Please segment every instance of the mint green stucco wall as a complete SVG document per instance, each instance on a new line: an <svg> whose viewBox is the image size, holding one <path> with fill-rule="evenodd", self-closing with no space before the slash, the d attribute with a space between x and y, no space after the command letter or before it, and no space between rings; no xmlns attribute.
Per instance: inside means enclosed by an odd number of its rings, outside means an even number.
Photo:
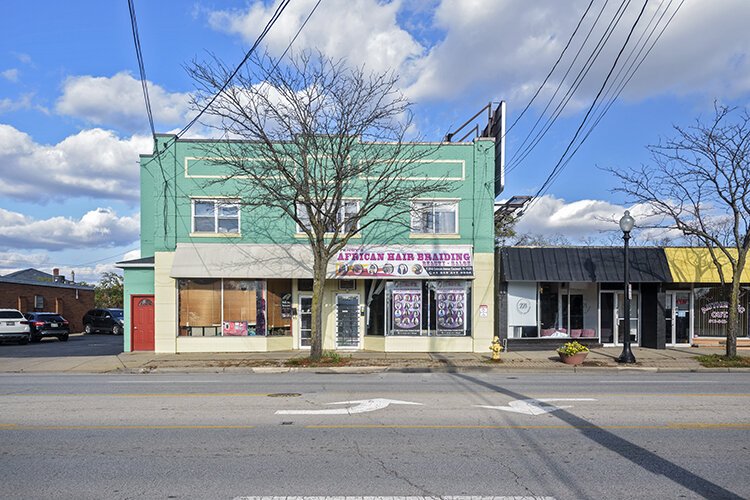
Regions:
<svg viewBox="0 0 750 500"><path fill-rule="evenodd" d="M149 295L154 294L154 270L143 268L124 268L124 319L123 350L128 353L131 349L131 296L140 294Z"/></svg>
<svg viewBox="0 0 750 500"><path fill-rule="evenodd" d="M225 237L191 237L191 197L238 196L240 190L236 182L211 183L209 178L196 177L218 172L216 167L197 159L206 155L201 141L185 140L171 142L171 136L159 136L157 148L164 149L164 143L170 144L157 162L153 155L141 156L141 255L145 257L160 251L173 251L178 243L196 242L207 243L228 243ZM430 157L435 163L425 163L422 168L425 175L441 178L445 176L458 179L445 181L452 190L435 194L436 198L459 198L459 238L421 238L417 240L410 238L407 220L402 226L388 225L388 229L374 227L365 232L354 244L472 244L476 253L492 253L494 249L494 232L493 223L495 171L494 140L480 139L470 143L443 143ZM241 216L241 236L230 240L234 243L306 243L306 238L295 237L295 224L289 217L267 210L242 208ZM417 145L417 147L435 149L435 145ZM461 168L461 160L466 168Z"/></svg>

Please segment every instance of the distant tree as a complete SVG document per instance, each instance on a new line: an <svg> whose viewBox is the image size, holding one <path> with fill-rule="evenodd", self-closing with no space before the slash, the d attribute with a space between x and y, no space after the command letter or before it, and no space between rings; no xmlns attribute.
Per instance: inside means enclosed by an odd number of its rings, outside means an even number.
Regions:
<svg viewBox="0 0 750 500"><path fill-rule="evenodd" d="M500 246L506 246L509 241L513 241L517 237L517 232L515 227L520 217L512 213L502 215L496 215L494 223L495 237L496 244Z"/></svg>
<svg viewBox="0 0 750 500"><path fill-rule="evenodd" d="M572 244L566 236L558 233L549 235L525 233L517 235L513 244L514 246L536 246L540 247L547 246L568 246Z"/></svg>
<svg viewBox="0 0 750 500"><path fill-rule="evenodd" d="M238 190L226 194L239 198L245 207L275 212L280 217L293 220L305 236L313 255L313 280L311 346L310 357L318 360L322 354L322 319L323 293L329 261L354 238L371 229L394 232L394 224L409 225L412 199L452 190L441 174L425 177L422 164L437 150L406 139L412 128L411 104L398 89L398 78L392 73L374 74L329 58L319 53L304 52L290 58L289 64L281 64L268 56L258 57L236 74L218 59L205 63L194 62L188 69L197 86L193 105L201 110L207 102L208 125L217 128L226 140L208 143L203 152L214 164L229 169L229 174L218 182L227 185L226 180L233 179Z"/></svg>
<svg viewBox="0 0 750 500"><path fill-rule="evenodd" d="M100 308L123 308L123 295L124 289L122 276L114 272L104 272L100 280L95 286L95 307Z"/></svg>
<svg viewBox="0 0 750 500"><path fill-rule="evenodd" d="M736 356L736 337L740 329L738 308L741 288L740 283L750 247L750 114L745 110L716 105L713 118L705 124L698 120L695 125L687 128L675 126L676 136L650 148L654 164L626 170L606 169L622 181L621 186L613 191L626 194L634 203L648 204L657 222L652 226L678 231L706 248L718 273L722 287L729 302L729 313L726 346L726 356ZM722 262L729 262L728 274Z"/></svg>

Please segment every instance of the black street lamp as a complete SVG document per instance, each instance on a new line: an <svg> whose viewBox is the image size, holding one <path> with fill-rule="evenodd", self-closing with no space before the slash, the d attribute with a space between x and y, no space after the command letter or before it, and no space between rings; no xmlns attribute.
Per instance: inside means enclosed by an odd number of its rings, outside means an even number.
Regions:
<svg viewBox="0 0 750 500"><path fill-rule="evenodd" d="M635 363L636 360L631 350L630 329L630 297L629 264L629 246L630 232L633 228L635 220L630 214L629 211L625 211L624 215L619 222L619 226L623 232L624 246L624 304L625 330L623 333L623 350L620 356L617 360L620 363Z"/></svg>

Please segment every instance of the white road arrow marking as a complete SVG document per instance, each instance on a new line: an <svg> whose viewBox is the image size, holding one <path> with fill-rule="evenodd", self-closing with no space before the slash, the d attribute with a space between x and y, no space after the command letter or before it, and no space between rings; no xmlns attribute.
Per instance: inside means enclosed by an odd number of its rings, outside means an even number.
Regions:
<svg viewBox="0 0 750 500"><path fill-rule="evenodd" d="M369 412L385 408L391 404L414 405L422 405L422 403L409 402L389 399L376 398L376 399L365 400L347 401L328 403L337 405L350 404L355 404L355 406L345 408L310 410L279 410L274 413L278 414L309 415L320 414L324 415L351 414Z"/></svg>
<svg viewBox="0 0 750 500"><path fill-rule="evenodd" d="M474 405L477 407L500 410L509 412L533 415L539 415L570 407L572 406L558 406L545 403L556 401L596 401L596 399L588 398L545 398L543 399L534 399L516 400L509 402L508 406L494 406Z"/></svg>

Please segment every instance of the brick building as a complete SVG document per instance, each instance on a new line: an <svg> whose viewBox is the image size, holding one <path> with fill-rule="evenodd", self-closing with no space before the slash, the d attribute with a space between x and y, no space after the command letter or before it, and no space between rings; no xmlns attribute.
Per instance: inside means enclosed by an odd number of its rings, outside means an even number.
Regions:
<svg viewBox="0 0 750 500"><path fill-rule="evenodd" d="M63 315L70 323L71 332L79 332L83 330L82 317L86 312L94 307L94 287L75 283L74 279L66 280L65 276L60 275L58 269L53 269L53 275L34 269L26 269L0 277L0 308L10 308L17 309L24 313L34 311L54 312Z"/></svg>

